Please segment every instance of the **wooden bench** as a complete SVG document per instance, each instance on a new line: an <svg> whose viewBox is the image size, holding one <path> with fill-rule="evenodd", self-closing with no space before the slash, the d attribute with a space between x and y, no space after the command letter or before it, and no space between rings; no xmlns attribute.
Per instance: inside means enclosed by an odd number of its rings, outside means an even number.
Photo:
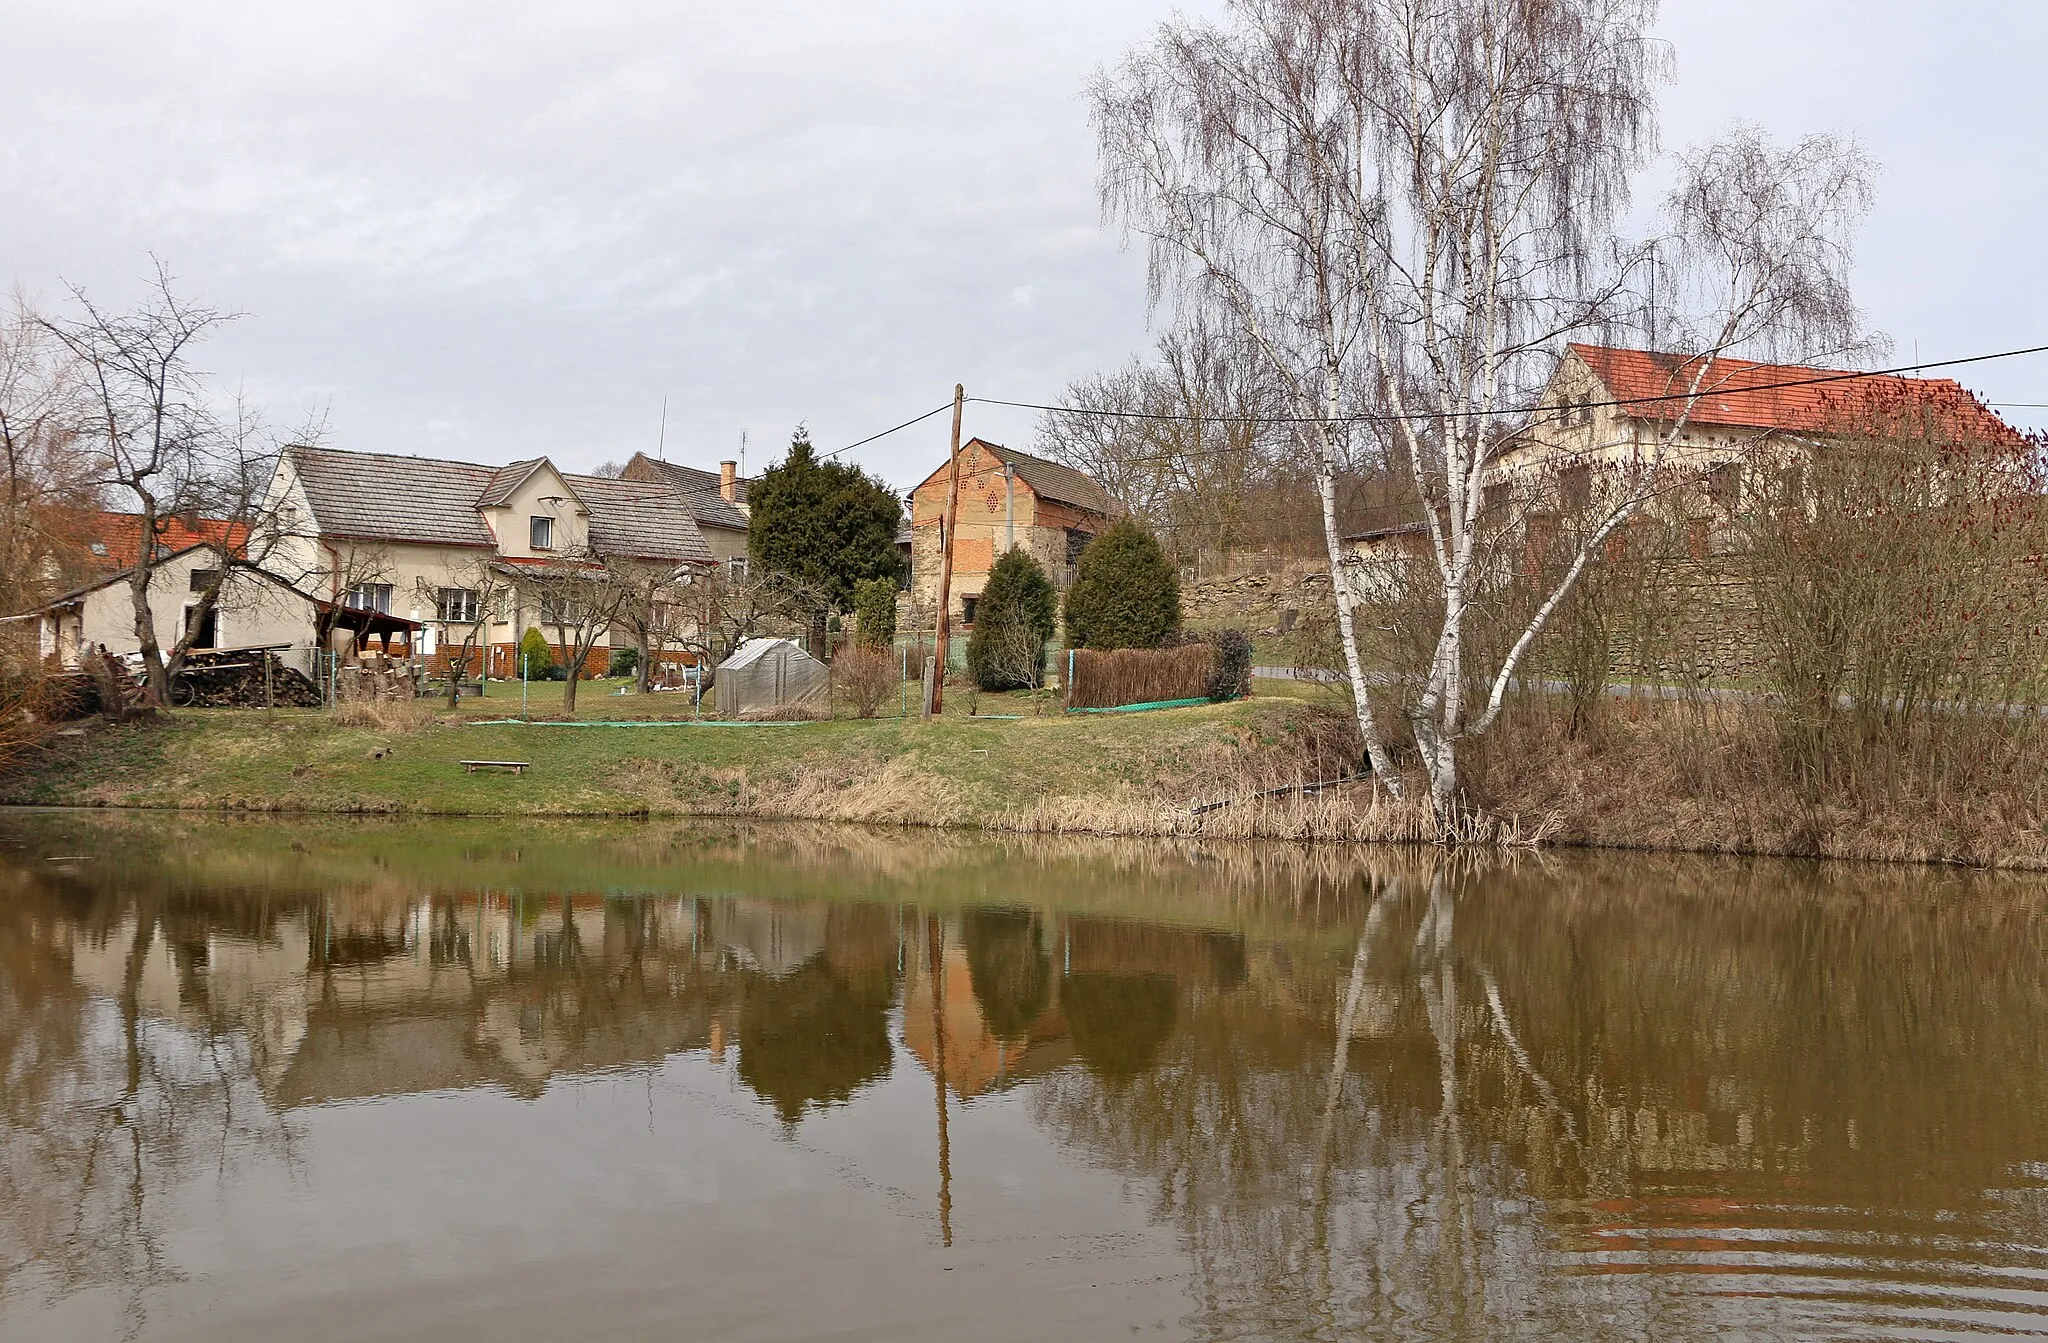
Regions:
<svg viewBox="0 0 2048 1343"><path fill-rule="evenodd" d="M479 769L505 769L521 775L528 766L527 761L464 760L459 762L463 765L468 773L474 773Z"/></svg>

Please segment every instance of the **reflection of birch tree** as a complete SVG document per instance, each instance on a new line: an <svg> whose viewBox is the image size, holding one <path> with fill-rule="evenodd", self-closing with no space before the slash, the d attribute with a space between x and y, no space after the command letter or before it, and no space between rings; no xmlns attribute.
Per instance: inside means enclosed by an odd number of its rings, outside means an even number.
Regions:
<svg viewBox="0 0 2048 1343"><path fill-rule="evenodd" d="M1110 1080L1072 1068L1035 1083L1036 1116L1072 1146L1151 1185L1154 1216L1181 1233L1194 1264L1195 1332L1199 1337L1502 1337L1540 1325L1577 1337L1603 1337L1599 1319L1578 1317L1579 1304L1547 1273L1542 1228L1511 1213L1521 1178L1504 1147L1472 1145L1470 1071L1493 1059L1489 1022L1464 1005L1471 973L1455 948L1455 885L1442 874L1430 881L1428 901L1403 901L1398 883L1379 893L1347 958L1291 971L1292 1011L1278 1008L1251 984L1227 993L1184 994L1177 1028L1149 1070Z"/></svg>
<svg viewBox="0 0 2048 1343"><path fill-rule="evenodd" d="M228 1178L230 1152L290 1156L290 1132L266 1110L256 1083L245 1033L217 1027L207 1016L172 1023L145 1013L141 986L152 958L175 954L174 927L153 896L144 895L114 923L109 910L75 935L107 944L125 939L120 980L111 1001L88 994L73 980L61 936L72 931L67 922L33 918L18 906L0 930L0 1057L7 1082L0 1099L0 1245L12 1247L0 1261L0 1295L29 1274L55 1294L118 1286L126 1299L131 1333L141 1328L145 1293L174 1273L165 1249L174 1198L194 1181Z"/></svg>

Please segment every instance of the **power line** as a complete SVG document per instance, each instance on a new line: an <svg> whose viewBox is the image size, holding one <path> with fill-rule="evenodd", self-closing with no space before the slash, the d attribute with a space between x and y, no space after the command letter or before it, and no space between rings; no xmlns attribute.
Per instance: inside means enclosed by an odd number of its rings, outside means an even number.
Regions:
<svg viewBox="0 0 2048 1343"><path fill-rule="evenodd" d="M953 402L949 401L914 418L821 455L820 459L829 458L862 446L915 425L952 408Z"/></svg>
<svg viewBox="0 0 2048 1343"><path fill-rule="evenodd" d="M1039 411L1106 418L1218 424L1396 423L1466 418L1532 415L1549 408L1542 406L1451 412L1364 412L1327 417L1271 415L1213 416L1090 408L973 397L970 402ZM2048 345L2044 345L1859 372L1833 371L1809 377L1723 389L1709 389L1577 403L1587 409L1607 407L1616 408L1703 399L1714 396L1768 391L1882 377L1900 376L1930 368L1942 368L2044 353L2048 353Z"/></svg>
<svg viewBox="0 0 2048 1343"><path fill-rule="evenodd" d="M1385 413L1375 412L1323 417L1295 416L1213 416L1088 408L970 396L966 402L1081 416L1221 425L1343 423L1385 423L1485 416L1510 417L1535 414L1555 407L1533 406L1485 411L1464 411L1450 415L1434 412ZM1574 404L1573 409L1618 408L1702 399L1713 396L1769 391L1908 374L1930 368L1943 368L2048 353L2048 344L1869 371L1831 371L1813 376L1727 389L1708 389ZM951 408L950 400L908 420L820 455L820 460L845 453L921 423ZM2048 409L2048 403L1986 403L1989 407ZM1170 454L1154 459L1136 459L1125 464L1139 464L1146 460L1170 460L1181 454Z"/></svg>

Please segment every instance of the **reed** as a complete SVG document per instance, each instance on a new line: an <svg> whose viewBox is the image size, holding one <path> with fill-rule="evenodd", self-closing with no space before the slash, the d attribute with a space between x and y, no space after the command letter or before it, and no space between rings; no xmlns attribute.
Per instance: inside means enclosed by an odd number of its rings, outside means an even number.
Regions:
<svg viewBox="0 0 2048 1343"><path fill-rule="evenodd" d="M1067 703L1071 708L1099 708L1207 697L1215 669L1215 649L1205 642L1168 649L1075 650Z"/></svg>

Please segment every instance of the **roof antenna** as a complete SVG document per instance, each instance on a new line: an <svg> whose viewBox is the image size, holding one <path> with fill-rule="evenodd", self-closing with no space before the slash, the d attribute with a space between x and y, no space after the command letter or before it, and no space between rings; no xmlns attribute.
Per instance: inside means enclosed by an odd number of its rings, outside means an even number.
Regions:
<svg viewBox="0 0 2048 1343"><path fill-rule="evenodd" d="M667 396L664 394L662 402L660 429L658 440L658 459L665 461L665 428Z"/></svg>
<svg viewBox="0 0 2048 1343"><path fill-rule="evenodd" d="M746 451L748 438L747 431L743 429L739 454L738 473L741 479L746 479L745 468Z"/></svg>

